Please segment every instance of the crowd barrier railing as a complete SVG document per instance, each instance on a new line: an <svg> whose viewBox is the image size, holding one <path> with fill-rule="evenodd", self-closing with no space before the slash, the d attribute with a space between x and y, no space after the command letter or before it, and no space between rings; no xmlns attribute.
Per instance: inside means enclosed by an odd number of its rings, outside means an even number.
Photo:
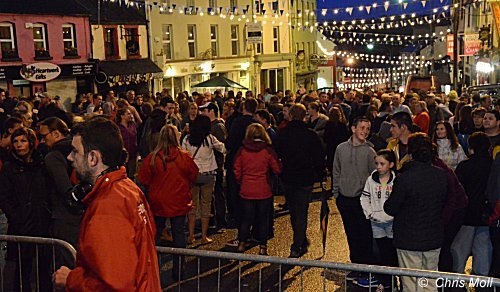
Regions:
<svg viewBox="0 0 500 292"><path fill-rule="evenodd" d="M65 253L65 256L75 262L76 258L76 250L72 245L65 241L59 239L35 237L7 235L0 235L0 243L7 243L2 245L0 264L0 292L9 291L45 291L52 289L51 276L58 267L56 265L56 258L58 253Z"/></svg>
<svg viewBox="0 0 500 292"><path fill-rule="evenodd" d="M282 291L291 289L289 279L284 281L285 274L293 268L299 269L294 274L299 284L293 287L295 291L311 291L311 285L306 285L304 281L314 281L314 291L332 291L328 288L328 282L335 281L336 291L352 291L353 286L349 284L346 276L348 272L359 272L364 273L370 277L374 275L391 275L392 291L399 291L397 287L401 287L400 277L412 277L417 278L417 287L415 291L427 291L428 286L434 285L437 291L443 291L447 288L465 288L469 287L484 288L490 288L486 291L500 291L500 279L496 278L462 274L381 266L334 262L319 260L311 260L265 256L250 254L164 247L157 247L159 259L168 254L168 261L176 257L185 264L182 269L178 269L178 274L172 275L173 279L168 284L168 290L189 291L222 291L230 289L234 291ZM320 279L309 280L311 274L304 276L305 271L311 269L320 269ZM269 270L274 264L274 273L269 273L274 279L263 277L263 268ZM248 273L249 268L244 266L245 262L252 263L254 270L253 275ZM367 286L365 291L377 291L377 285ZM224 283L224 281L231 281L234 283ZM248 277L245 281L241 281L244 277ZM337 276L333 280L332 274ZM262 263L267 266L262 268ZM162 287L167 286L162 282ZM231 276L230 272L236 274Z"/></svg>

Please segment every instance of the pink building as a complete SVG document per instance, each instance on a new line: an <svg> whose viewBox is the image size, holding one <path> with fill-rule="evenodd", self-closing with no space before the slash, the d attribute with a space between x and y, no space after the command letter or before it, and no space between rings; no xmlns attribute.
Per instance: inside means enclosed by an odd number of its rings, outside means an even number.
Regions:
<svg viewBox="0 0 500 292"><path fill-rule="evenodd" d="M74 97L77 92L92 92L93 82L95 71L95 63L89 61L91 54L91 28L89 20L88 11L74 6L70 9L49 7L45 8L46 12L30 7L23 11L22 2L33 2L21 0L22 1L12 1L12 10L7 7L0 7L0 50L0 88L7 88L11 96L28 96L40 91L47 91L54 95L60 95L62 99ZM45 2L45 6L52 6L52 1L39 1Z"/></svg>

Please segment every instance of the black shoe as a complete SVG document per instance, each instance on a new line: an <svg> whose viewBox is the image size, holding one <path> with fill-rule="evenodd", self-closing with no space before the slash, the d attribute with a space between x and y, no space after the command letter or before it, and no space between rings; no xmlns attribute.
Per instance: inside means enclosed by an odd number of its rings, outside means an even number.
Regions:
<svg viewBox="0 0 500 292"><path fill-rule="evenodd" d="M310 245L310 240L308 239L306 239L306 241L303 245L301 249L301 255L303 255L307 253L308 252L308 248Z"/></svg>
<svg viewBox="0 0 500 292"><path fill-rule="evenodd" d="M282 204L278 204L278 207L283 210L287 210L288 208L288 206L286 202Z"/></svg>
<svg viewBox="0 0 500 292"><path fill-rule="evenodd" d="M289 257L290 258L300 258L302 256L301 251L297 250L291 250Z"/></svg>

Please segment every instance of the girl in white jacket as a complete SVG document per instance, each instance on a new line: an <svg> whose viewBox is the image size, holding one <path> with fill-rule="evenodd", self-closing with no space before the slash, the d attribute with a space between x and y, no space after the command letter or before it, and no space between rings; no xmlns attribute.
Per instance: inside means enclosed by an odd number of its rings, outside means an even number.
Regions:
<svg viewBox="0 0 500 292"><path fill-rule="evenodd" d="M377 245L380 254L380 258L378 264L384 266L398 266L397 261L396 251L392 244L393 232L393 217L384 212L384 203L389 197L392 191L395 174L392 169L395 165L396 159L393 150L384 149L377 152L375 159L376 169L366 181L364 189L360 198L361 205L366 218L371 221L373 236ZM391 286L391 277L381 275L376 279L371 279L369 284L368 279L358 280L358 285L365 287L373 286L377 282L385 286Z"/></svg>

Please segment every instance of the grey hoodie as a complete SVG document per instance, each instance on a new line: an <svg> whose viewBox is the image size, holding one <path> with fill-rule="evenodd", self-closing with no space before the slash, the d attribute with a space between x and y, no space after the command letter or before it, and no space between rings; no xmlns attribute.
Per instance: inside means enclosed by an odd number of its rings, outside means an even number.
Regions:
<svg viewBox="0 0 500 292"><path fill-rule="evenodd" d="M375 159L376 153L370 142L366 141L362 144L357 146L352 145L352 136L348 141L341 143L336 150L333 164L332 175L332 191L335 198L338 198L339 193L346 197L354 198L360 196L363 190L366 180L375 168Z"/></svg>

